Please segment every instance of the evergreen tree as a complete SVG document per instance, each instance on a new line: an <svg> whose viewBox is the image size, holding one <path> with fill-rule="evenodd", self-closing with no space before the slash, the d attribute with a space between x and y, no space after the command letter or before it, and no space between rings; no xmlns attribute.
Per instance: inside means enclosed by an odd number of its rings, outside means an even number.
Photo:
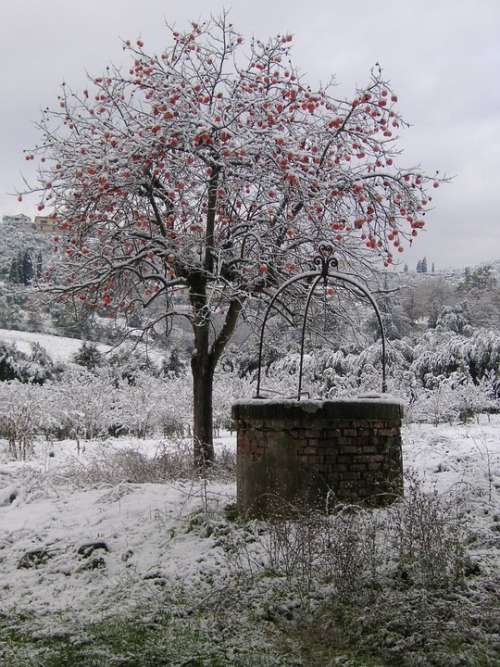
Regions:
<svg viewBox="0 0 500 667"><path fill-rule="evenodd" d="M102 366L103 364L103 357L96 344L92 342L84 341L78 351L73 355L73 360L77 365L83 366L89 370L93 370Z"/></svg>
<svg viewBox="0 0 500 667"><path fill-rule="evenodd" d="M25 285L29 285L32 283L34 274L33 262L32 260L30 250L25 250L22 261L22 281Z"/></svg>
<svg viewBox="0 0 500 667"><path fill-rule="evenodd" d="M11 261L11 264L9 274L9 282L13 283L17 283L21 282L20 269L19 258L16 256L14 256Z"/></svg>
<svg viewBox="0 0 500 667"><path fill-rule="evenodd" d="M427 260L425 256L421 261L421 272L423 273L427 273L428 269L427 264Z"/></svg>
<svg viewBox="0 0 500 667"><path fill-rule="evenodd" d="M43 260L42 253L43 252L39 251L37 256L36 267L36 275L37 279L40 279L42 274L43 266Z"/></svg>

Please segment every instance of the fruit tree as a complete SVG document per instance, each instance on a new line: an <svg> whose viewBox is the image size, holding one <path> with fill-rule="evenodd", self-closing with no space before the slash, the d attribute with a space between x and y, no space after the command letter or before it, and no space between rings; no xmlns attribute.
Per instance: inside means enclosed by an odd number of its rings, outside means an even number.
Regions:
<svg viewBox="0 0 500 667"><path fill-rule="evenodd" d="M59 229L55 241L66 267L64 284L54 282L47 287L96 309L105 306L125 315L169 296L162 320L178 315L189 319L193 332L192 374L193 378L195 458L199 465L212 460L212 391L214 371L247 303L254 297L265 298L285 279L302 268L320 241L328 241L345 261L373 256L388 266L422 228L431 197L427 194L441 179L401 166L397 132L405 124L397 109L397 98L378 66L369 75L367 85L347 99L337 97L332 84L312 88L290 60L291 35L279 35L264 42L254 39L246 42L223 15L182 32L170 29L170 44L158 55L149 54L142 40L123 43L131 62L125 70L109 66L80 93L63 84L56 108L44 110L40 124L42 139L39 146L25 155L28 160L38 159L38 179L39 211L52 211Z"/></svg>

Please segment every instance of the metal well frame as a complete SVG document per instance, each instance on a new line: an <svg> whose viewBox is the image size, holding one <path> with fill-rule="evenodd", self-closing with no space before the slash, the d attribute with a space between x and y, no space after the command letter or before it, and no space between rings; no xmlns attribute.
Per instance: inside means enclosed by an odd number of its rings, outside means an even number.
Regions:
<svg viewBox="0 0 500 667"><path fill-rule="evenodd" d="M386 392L387 388L386 381L386 342L385 333L381 316L377 303L367 288L354 278L338 271L338 261L333 254L333 247L329 244L323 243L318 246L318 253L312 260L313 264L320 267L318 270L305 272L291 278L282 285L273 296L265 312L260 335L258 365L257 386L255 398L264 398L261 393L262 359L265 329L271 311L280 295L293 284L301 280L312 281L306 300L302 319L299 374L298 383L297 400L300 401L302 393L303 364L306 326L310 306L315 289L322 281L325 289L329 279L337 280L355 287L369 300L374 309L379 326L382 344L382 393Z"/></svg>

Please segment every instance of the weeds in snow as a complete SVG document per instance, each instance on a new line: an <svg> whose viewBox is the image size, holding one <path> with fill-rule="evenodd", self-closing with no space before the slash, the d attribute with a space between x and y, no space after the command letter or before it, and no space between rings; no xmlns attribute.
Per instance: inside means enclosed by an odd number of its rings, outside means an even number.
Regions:
<svg viewBox="0 0 500 667"><path fill-rule="evenodd" d="M488 484L488 504L491 506L493 503L493 483L494 479L492 467L491 453L486 443L482 442L478 442L477 440L473 439L475 449L480 455L483 460L484 460L486 468L486 473Z"/></svg>
<svg viewBox="0 0 500 667"><path fill-rule="evenodd" d="M246 532L231 537L232 541L227 551L234 568L246 571L254 577L264 573L284 578L295 588L307 592L325 585L333 586L337 596L348 597L367 587L371 589L385 587L389 579L394 585L429 589L447 585L459 580L463 575L464 559L464 533L462 501L456 493L442 495L424 492L423 481L411 473L407 480L407 493L405 497L384 510L370 510L354 505L336 505L330 515L309 511L293 519L276 517L265 523L254 524L260 526L250 541Z"/></svg>
<svg viewBox="0 0 500 667"><path fill-rule="evenodd" d="M397 576L402 584L426 588L435 588L461 578L463 574L465 529L464 520L464 502L458 491L458 487L452 489L446 494L439 494L435 488L430 492L425 492L420 478L413 471L405 474L406 482L405 497L400 502L393 505L387 513L386 538L397 567Z"/></svg>

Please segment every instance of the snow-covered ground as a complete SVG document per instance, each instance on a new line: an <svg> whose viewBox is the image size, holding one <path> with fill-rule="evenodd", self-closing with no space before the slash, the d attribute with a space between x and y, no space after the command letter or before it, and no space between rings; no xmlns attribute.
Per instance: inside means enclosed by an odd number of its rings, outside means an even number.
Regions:
<svg viewBox="0 0 500 667"><path fill-rule="evenodd" d="M0 587L3 610L35 612L40 619L45 613L66 612L84 621L106 612L154 595L163 581L179 579L185 581L211 566L222 566L222 556L213 539L202 539L197 532L189 530L190 518L198 511L221 513L225 506L235 501L235 483L207 482L197 479L159 484L121 482L114 486L101 483L82 489L76 475L67 473L68 466L86 466L96 458L111 457L113 452L131 448L150 456L155 454L159 441L123 439L86 443L85 452L77 456L75 442L37 443L34 459L27 463L8 462L5 441L0 448ZM410 425L404 429L404 464L424 476L427 484L444 493L454 487L464 492L470 507L472 524L480 537L476 547L492 568L498 560L500 496L500 418L494 417L490 423L483 415L480 424L453 426ZM217 448L235 449L235 438L228 434L217 441ZM25 554L37 551L46 562L35 566ZM85 544L102 543L89 555L80 553Z"/></svg>
<svg viewBox="0 0 500 667"><path fill-rule="evenodd" d="M463 497L469 515L470 543L470 554L498 577L500 573L500 415L480 415L479 422L462 425L447 425L411 424L403 430L403 452L405 468L415 471L425 479L426 489L436 489L441 495L452 491Z"/></svg>
<svg viewBox="0 0 500 667"><path fill-rule="evenodd" d="M80 627L99 619L130 613L137 617L138 610L164 606L166 597L175 598L176 590L192 589L199 597L204 590L210 595L211 586L223 586L230 567L222 538L229 525L223 509L235 502L236 490L234 481L222 478L209 481L194 478L161 483L137 483L124 479L110 483L84 472L96 469L93 463L112 466L117 456L136 456L131 451L153 458L165 446L171 450L187 445L148 440L121 438L85 443L84 451L77 454L75 441L36 444L34 457L26 463L8 461L6 441L0 441L0 587L1 613L31 619L31 626L42 635L63 632L69 625ZM405 466L422 476L429 490L436 488L441 494L455 489L465 500L469 521L471 558L480 563L481 571L494 579L500 562L500 416L481 416L479 424L434 427L423 423L406 426L403 433ZM218 452L235 450L235 435L225 434L215 442Z"/></svg>
<svg viewBox="0 0 500 667"><path fill-rule="evenodd" d="M33 343L39 343L49 354L55 360L61 362L69 362L78 351L82 344L82 340L78 339L33 332L0 329L0 341L4 341L10 343L15 343L18 349L25 353L31 353ZM98 343L97 348L104 353L111 349L108 345Z"/></svg>
<svg viewBox="0 0 500 667"><path fill-rule="evenodd" d="M83 341L79 339L34 332L0 329L0 341L16 344L17 348L24 353L31 353L33 344L37 343L45 349L53 360L66 363L71 362L74 355L78 352L82 345ZM161 361L162 357L161 353L155 350L145 346L142 343L138 346L141 351L147 352L152 359L157 362ZM118 350L121 347L115 347L101 343L96 343L97 349L102 353Z"/></svg>
<svg viewBox="0 0 500 667"><path fill-rule="evenodd" d="M235 500L235 483L209 483L198 479L158 484L136 484L123 481L115 485L98 483L82 489L78 470L95 461L112 460L113 453L131 450L152 456L158 453L159 441L149 440L112 439L107 441L84 443L84 452L77 456L75 441L37 442L33 459L26 463L8 462L6 441L0 441L0 592L3 613L12 608L17 612L34 613L40 621L46 615L63 612L84 622L117 609L125 611L129 603L135 607L144 598L153 598L161 585L168 579L184 581L211 563L216 564L220 557L211 540L204 540L189 530L189 517L201 510L217 511ZM216 450L234 448L234 438L228 435L216 441ZM78 550L90 543L100 544L91 554L80 555ZM23 566L22 557L32 552L34 561ZM37 563L37 559L46 559L46 563Z"/></svg>

